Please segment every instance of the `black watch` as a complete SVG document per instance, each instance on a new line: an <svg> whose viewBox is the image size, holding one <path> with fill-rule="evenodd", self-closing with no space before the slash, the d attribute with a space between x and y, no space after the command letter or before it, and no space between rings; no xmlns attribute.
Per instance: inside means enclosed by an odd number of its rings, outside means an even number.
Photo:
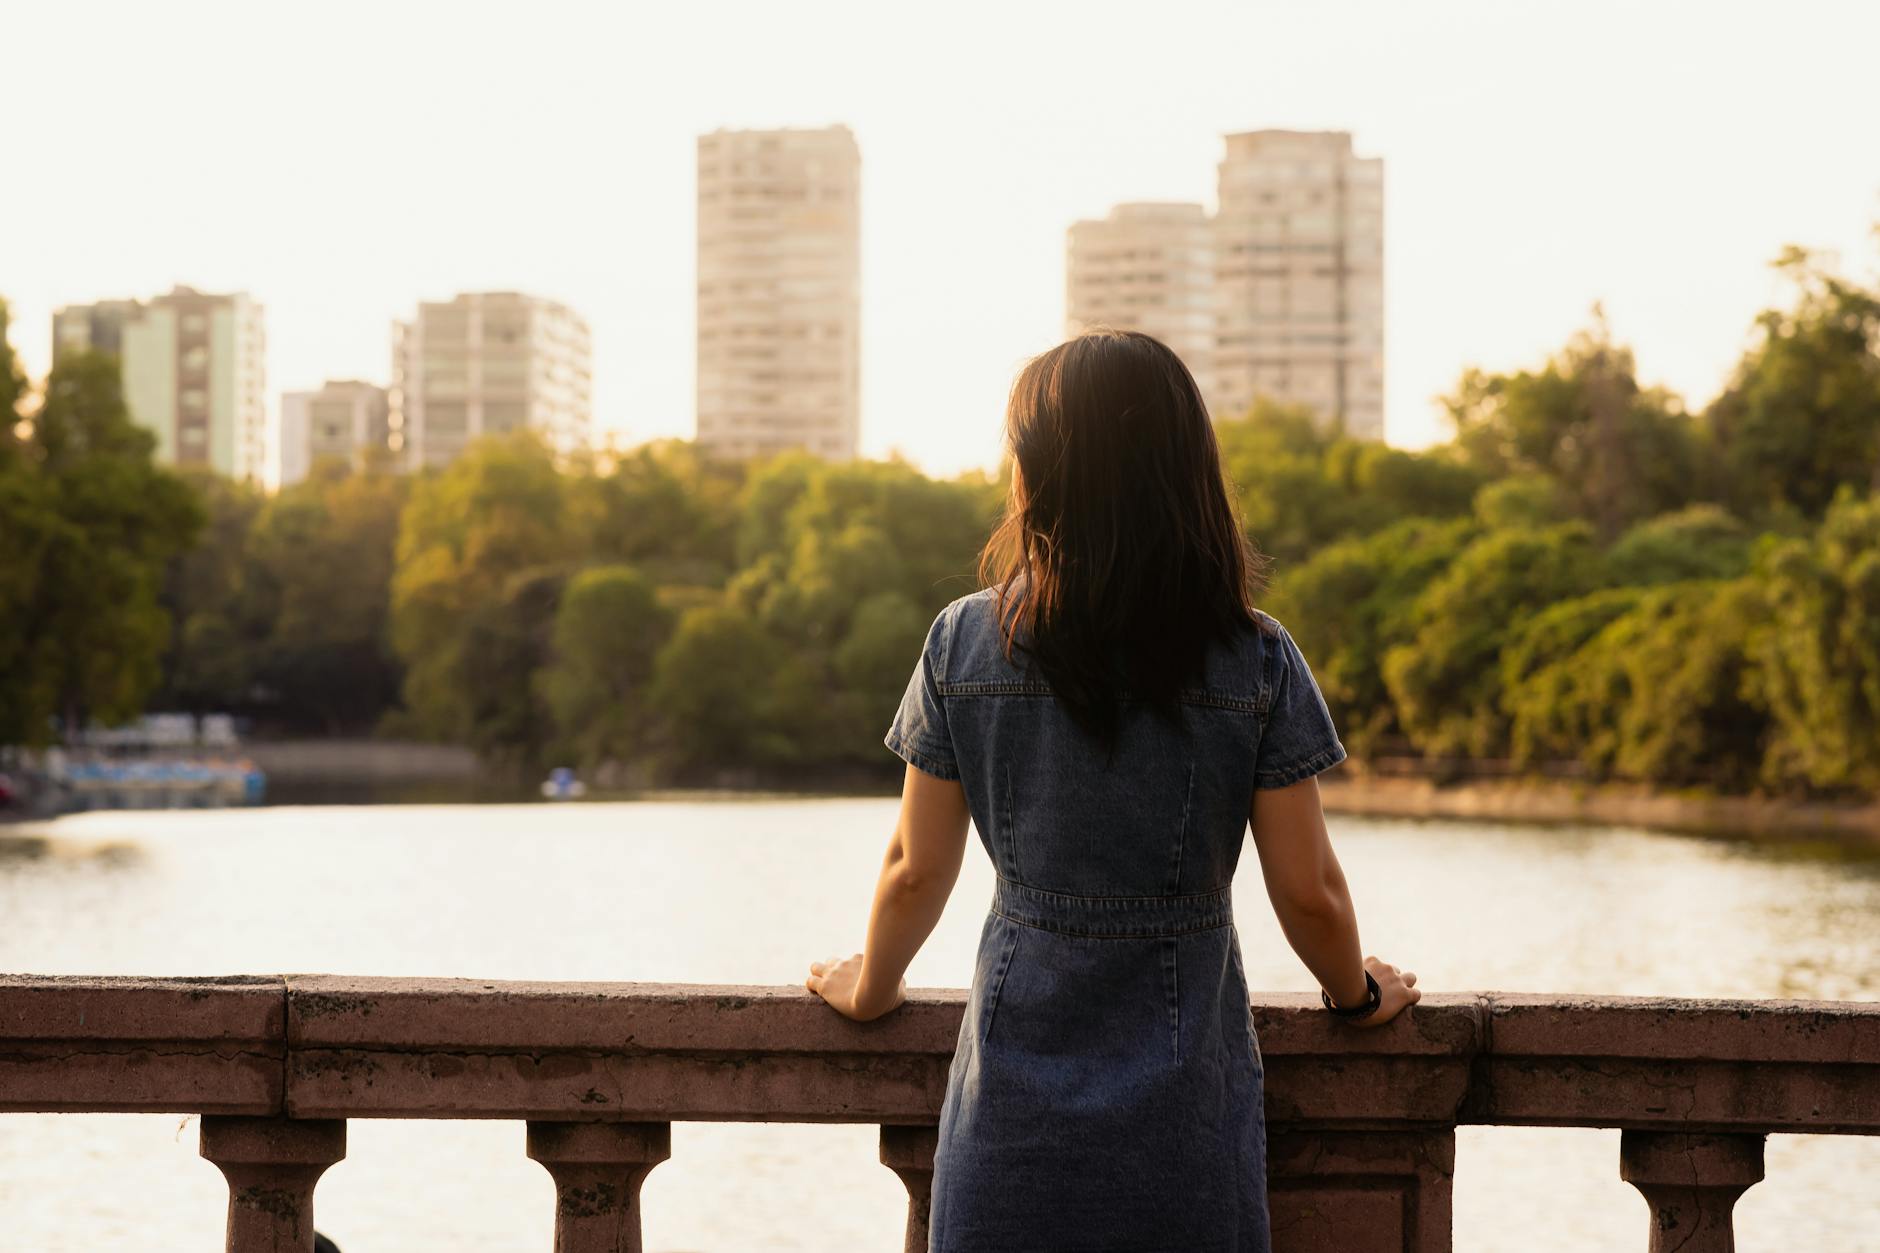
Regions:
<svg viewBox="0 0 1880 1253"><path fill-rule="evenodd" d="M1381 990L1373 975L1367 969L1365 976L1367 987L1366 999L1358 1004L1345 1007L1336 1006L1326 991L1322 988L1321 995L1323 1007L1336 1017L1354 1019L1367 1017L1376 1011L1381 1003Z"/></svg>

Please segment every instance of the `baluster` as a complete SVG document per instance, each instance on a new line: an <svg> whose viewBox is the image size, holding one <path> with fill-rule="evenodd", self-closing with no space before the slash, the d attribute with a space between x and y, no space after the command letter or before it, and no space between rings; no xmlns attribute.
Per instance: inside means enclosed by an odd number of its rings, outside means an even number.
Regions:
<svg viewBox="0 0 1880 1253"><path fill-rule="evenodd" d="M230 1190L226 1235L226 1253L311 1253L314 1247L313 1192L322 1172L345 1156L346 1126L344 1120L293 1120L282 1118L205 1115L200 1120L199 1153L222 1171Z"/></svg>
<svg viewBox="0 0 1880 1253"><path fill-rule="evenodd" d="M1651 1211L1649 1253L1734 1253L1733 1210L1737 1198L1750 1186L1764 1178L1764 1136L1760 1134L1698 1134L1624 1130L1621 1137L1620 1176L1641 1191Z"/></svg>
<svg viewBox="0 0 1880 1253"><path fill-rule="evenodd" d="M567 1123L531 1121L527 1128L527 1155L542 1164L552 1176L557 1192L554 1253L640 1253L642 1246L639 1195L643 1181L656 1165L670 1157L670 1123Z"/></svg>
<svg viewBox="0 0 1880 1253"><path fill-rule="evenodd" d="M910 1195L903 1253L928 1253L933 1170L938 1128L934 1126L882 1125L880 1140L880 1161L900 1177Z"/></svg>
<svg viewBox="0 0 1880 1253"><path fill-rule="evenodd" d="M1401 1250L1407 1253L1449 1253L1453 1238L1452 1203L1454 1163L1454 1129L1448 1125L1414 1130L1309 1130L1273 1123L1268 1130L1267 1178L1274 1253L1355 1253L1359 1250Z"/></svg>

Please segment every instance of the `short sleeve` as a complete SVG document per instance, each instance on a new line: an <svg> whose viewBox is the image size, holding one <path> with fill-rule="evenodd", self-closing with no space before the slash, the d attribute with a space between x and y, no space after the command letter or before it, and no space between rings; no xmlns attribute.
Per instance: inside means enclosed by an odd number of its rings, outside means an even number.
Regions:
<svg viewBox="0 0 1880 1253"><path fill-rule="evenodd" d="M926 773L945 779L959 780L960 776L947 722L945 706L937 684L945 663L949 611L942 610L930 627L900 705L883 741L900 758Z"/></svg>
<svg viewBox="0 0 1880 1253"><path fill-rule="evenodd" d="M1268 638L1267 678L1269 702L1255 765L1255 788L1282 788L1323 772L1346 760L1347 753L1336 733L1326 702L1299 648L1284 627L1276 625L1276 635Z"/></svg>

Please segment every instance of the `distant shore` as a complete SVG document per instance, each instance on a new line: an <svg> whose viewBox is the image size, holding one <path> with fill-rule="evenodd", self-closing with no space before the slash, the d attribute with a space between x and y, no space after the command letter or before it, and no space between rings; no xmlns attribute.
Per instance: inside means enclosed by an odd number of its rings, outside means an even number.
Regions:
<svg viewBox="0 0 1880 1253"><path fill-rule="evenodd" d="M1356 762L1320 778L1321 795L1327 812L1355 816L1631 826L1768 842L1827 839L1848 847L1880 853L1880 802L1832 802L1666 790L1638 784L1599 784L1520 776L1450 782L1368 773ZM469 749L456 746L362 739L259 741L242 748L268 775L270 800L311 804L398 801L529 800L537 794L533 783L494 780ZM645 787L595 788L591 799L704 799L730 797L892 794L898 787L899 771L846 770L749 772Z"/></svg>
<svg viewBox="0 0 1880 1253"><path fill-rule="evenodd" d="M1321 779L1321 795L1327 812L1358 816L1622 825L1773 842L1825 838L1853 847L1880 852L1880 804L1810 801L1661 790L1642 785L1572 783L1531 777L1440 784L1424 779L1373 776L1342 770Z"/></svg>

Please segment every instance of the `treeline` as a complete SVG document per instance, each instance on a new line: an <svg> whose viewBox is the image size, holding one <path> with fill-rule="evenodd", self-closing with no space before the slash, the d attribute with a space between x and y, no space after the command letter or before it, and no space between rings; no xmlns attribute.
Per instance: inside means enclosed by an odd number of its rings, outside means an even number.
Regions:
<svg viewBox="0 0 1880 1253"><path fill-rule="evenodd" d="M1639 385L1632 357L1595 324L1540 369L1502 375L1468 372L1448 402L1455 440L1417 458L1254 423L1223 430L1260 536L1279 559L1271 607L1304 643L1342 728L1360 752L1405 748L1425 756L1578 762L1590 776L1720 788L1872 794L1880 785L1880 293L1839 278L1793 250L1779 263L1796 283L1793 307L1765 313L1722 395L1693 415L1671 394Z"/></svg>
<svg viewBox="0 0 1880 1253"><path fill-rule="evenodd" d="M634 780L798 775L890 767L879 744L935 611L975 586L973 563L1004 496L1004 475L931 480L901 462L826 463L794 454L747 465L710 461L684 441L659 441L609 460L557 458L525 435L481 443L448 468L416 478L330 467L270 498L215 477L180 477L150 466L149 438L128 422L108 359L76 358L48 379L36 410L0 446L0 742L44 740L59 719L125 717L144 707L235 710L284 731L412 734L471 745L495 766L631 765ZM1245 527L1271 561L1265 604L1300 637L1353 751L1578 763L1594 778L1842 794L1880 792L1880 296L1794 253L1781 263L1796 282L1792 307L1766 314L1724 393L1699 412L1638 381L1632 357L1597 322L1537 370L1467 373L1448 401L1455 439L1421 453L1343 438L1302 411L1269 405L1216 424ZM6 411L33 408L8 357Z"/></svg>

